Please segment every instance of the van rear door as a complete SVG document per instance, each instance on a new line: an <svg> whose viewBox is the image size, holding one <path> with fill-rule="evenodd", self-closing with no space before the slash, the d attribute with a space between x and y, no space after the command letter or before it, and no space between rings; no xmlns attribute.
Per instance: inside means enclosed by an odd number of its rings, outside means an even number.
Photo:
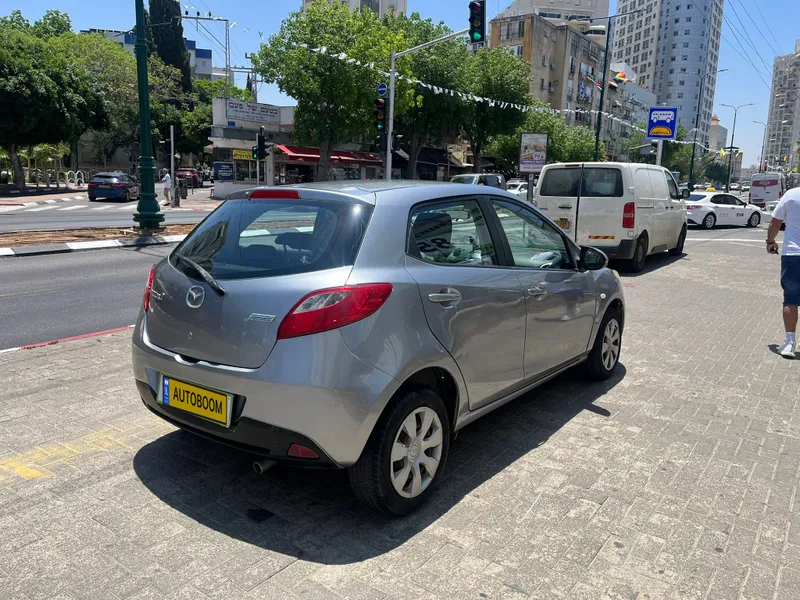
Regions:
<svg viewBox="0 0 800 600"><path fill-rule="evenodd" d="M622 220L623 199L625 191L623 173L619 167L578 164L566 164L545 167L536 190L536 201L538 206L580 245L602 246L619 246Z"/></svg>

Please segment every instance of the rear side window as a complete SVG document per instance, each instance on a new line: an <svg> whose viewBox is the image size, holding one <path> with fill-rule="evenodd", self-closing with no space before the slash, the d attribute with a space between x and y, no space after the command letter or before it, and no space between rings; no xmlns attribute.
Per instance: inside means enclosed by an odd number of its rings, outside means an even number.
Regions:
<svg viewBox="0 0 800 600"><path fill-rule="evenodd" d="M476 182L476 176L456 176L451 179L451 183L472 184Z"/></svg>
<svg viewBox="0 0 800 600"><path fill-rule="evenodd" d="M577 197L579 190L582 197L623 197L623 184L622 175L619 169L600 167L592 167L590 168L569 168L551 169L547 171L537 188L540 196L552 196Z"/></svg>
<svg viewBox="0 0 800 600"><path fill-rule="evenodd" d="M353 265L372 213L372 206L349 203L295 200L228 200L214 212L177 247L173 253L181 255L197 263L218 279L226 280L269 277L311 272ZM182 271L188 268L185 262L170 257L171 264Z"/></svg>

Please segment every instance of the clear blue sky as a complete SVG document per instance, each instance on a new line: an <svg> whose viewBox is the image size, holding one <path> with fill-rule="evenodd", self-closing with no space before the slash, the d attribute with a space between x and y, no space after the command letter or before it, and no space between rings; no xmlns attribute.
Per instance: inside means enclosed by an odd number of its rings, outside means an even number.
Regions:
<svg viewBox="0 0 800 600"><path fill-rule="evenodd" d="M736 145L745 149L744 165L757 163L764 129L751 121L758 120L766 122L769 105L769 88L759 77L752 66L735 51L752 59L769 81L775 54L769 43L782 54L793 53L795 40L800 38L800 3L796 0L725 0L725 14L728 21L724 24L719 66L730 70L718 76L715 110L725 127L732 128L733 110L719 106L723 103L737 105L753 102L756 106L740 109L736 132ZM260 41L257 31L263 31L265 39L279 28L280 23L290 11L299 9L302 0L271 0L257 5L219 0L183 0L182 4L196 7L190 10L210 11L215 15L239 22L231 31L232 64L245 65L244 53L257 51ZM56 8L70 14L75 30L91 28L126 29L134 25L134 0L111 1L103 0L26 0L25 4L11 0L0 11L3 15L19 5L27 19L34 21L48 9ZM419 12L422 16L444 21L454 29L466 28L468 0L408 0L408 12ZM213 49L216 64L224 65L223 50L202 31L196 31L194 25L187 23L185 27L186 36L197 41L199 46ZM291 102L272 86L262 86L259 101L282 104ZM493 16L510 4L511 0L487 0L489 16ZM220 24L208 28L220 40L224 41L224 29ZM743 33L745 28L767 66L758 58ZM766 18L767 27L758 12L756 6ZM611 12L615 10L616 0L611 0ZM741 26L734 9L745 26ZM744 50L736 41L741 40ZM730 22L738 31L731 29Z"/></svg>

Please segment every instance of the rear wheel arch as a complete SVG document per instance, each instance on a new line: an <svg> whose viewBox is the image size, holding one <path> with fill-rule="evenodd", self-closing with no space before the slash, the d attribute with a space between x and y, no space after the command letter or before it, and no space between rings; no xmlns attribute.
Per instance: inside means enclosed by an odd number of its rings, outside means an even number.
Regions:
<svg viewBox="0 0 800 600"><path fill-rule="evenodd" d="M396 399L402 397L409 389L431 389L441 398L447 410L450 424L454 431L457 416L459 411L459 388L456 379L447 369L440 367L427 367L417 371L405 379L384 408L382 412L386 412Z"/></svg>

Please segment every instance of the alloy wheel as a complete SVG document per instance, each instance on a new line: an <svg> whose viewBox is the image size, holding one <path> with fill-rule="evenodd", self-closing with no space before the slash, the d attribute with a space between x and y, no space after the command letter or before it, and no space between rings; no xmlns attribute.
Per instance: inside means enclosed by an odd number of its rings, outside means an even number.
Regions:
<svg viewBox="0 0 800 600"><path fill-rule="evenodd" d="M620 353L621 338L619 324L615 318L611 318L608 322L604 331L601 355L603 366L608 372L614 368Z"/></svg>
<svg viewBox="0 0 800 600"><path fill-rule="evenodd" d="M404 498L415 498L430 485L440 464L443 448L443 438L442 423L436 411L424 405L410 413L404 420L397 431L391 450L391 478L395 491Z"/></svg>

